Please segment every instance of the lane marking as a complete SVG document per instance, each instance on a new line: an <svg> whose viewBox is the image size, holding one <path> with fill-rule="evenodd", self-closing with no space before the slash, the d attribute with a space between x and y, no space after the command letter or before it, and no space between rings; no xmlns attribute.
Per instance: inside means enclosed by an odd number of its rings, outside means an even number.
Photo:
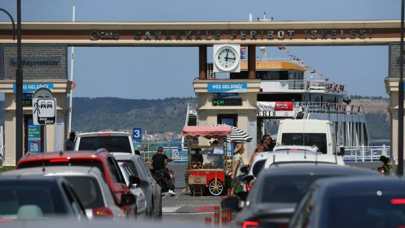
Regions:
<svg viewBox="0 0 405 228"><path fill-rule="evenodd" d="M177 210L181 208L182 207L177 206L175 207L162 207L162 212L165 213L173 213L177 211Z"/></svg>
<svg viewBox="0 0 405 228"><path fill-rule="evenodd" d="M179 196L183 193L181 192L177 193L176 192L176 196L175 199L179 198Z"/></svg>

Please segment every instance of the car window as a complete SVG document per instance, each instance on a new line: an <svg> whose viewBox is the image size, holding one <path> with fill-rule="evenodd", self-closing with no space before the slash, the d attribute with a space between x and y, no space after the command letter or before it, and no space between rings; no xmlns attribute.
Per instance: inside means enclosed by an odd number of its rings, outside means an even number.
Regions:
<svg viewBox="0 0 405 228"><path fill-rule="evenodd" d="M288 176L268 176L264 181L260 182L263 183L261 202L278 203L296 203L300 201L307 191L313 182L320 178L330 177L333 175L316 175L312 176L308 175L290 175Z"/></svg>
<svg viewBox="0 0 405 228"><path fill-rule="evenodd" d="M36 161L30 161L22 163L18 165L18 169L30 168L35 167L42 167L43 163L46 167L49 166L80 166L93 167L97 167L102 173L104 178L105 174L104 169L102 162L98 160L82 159L84 160L78 159L71 159L68 161L54 159L57 160L56 162L52 160Z"/></svg>
<svg viewBox="0 0 405 228"><path fill-rule="evenodd" d="M40 218L41 217L40 214L44 216L60 216L67 213L62 193L57 183L57 182L33 180L4 180L0 182L0 218L5 219L9 218L14 219L18 219L18 214L25 210L35 210Z"/></svg>
<svg viewBox="0 0 405 228"><path fill-rule="evenodd" d="M147 177L152 177L152 175L149 169L149 168L144 161L140 158L138 158L138 161L142 168L145 173L145 175L149 176Z"/></svg>
<svg viewBox="0 0 405 228"><path fill-rule="evenodd" d="M126 164L133 174L134 175L140 176L139 175L139 173L136 166L132 160L122 160L117 163L122 164L126 163L124 164Z"/></svg>
<svg viewBox="0 0 405 228"><path fill-rule="evenodd" d="M327 223L329 228L334 228L349 227L348 224L352 227L368 227L372 228L387 227L402 227L405 223L405 193L397 191L384 191L380 192L376 191L372 191L368 193L365 192L361 194L352 194L348 193L343 195L333 196L327 200L328 205L327 210Z"/></svg>
<svg viewBox="0 0 405 228"><path fill-rule="evenodd" d="M81 137L79 143L78 151L85 150L96 150L101 148L105 148L107 151L111 152L115 152L132 153L132 151L130 143L131 143L128 137L129 136L110 136L107 134L103 134L104 136L103 136Z"/></svg>
<svg viewBox="0 0 405 228"><path fill-rule="evenodd" d="M120 169L127 184L128 182L129 184L129 180L130 174L125 168L123 162L118 162L120 167Z"/></svg>
<svg viewBox="0 0 405 228"><path fill-rule="evenodd" d="M292 145L297 146L295 145L306 146L311 146L316 145L322 153L326 154L327 152L327 138L325 133L283 133L282 136L282 145Z"/></svg>
<svg viewBox="0 0 405 228"><path fill-rule="evenodd" d="M123 178L121 171L119 170L119 166L113 158L112 156L108 156L107 159L106 159L111 173L115 182L117 183L121 183L126 184L124 179Z"/></svg>
<svg viewBox="0 0 405 228"><path fill-rule="evenodd" d="M260 160L253 164L252 172L255 177L257 177L260 172L263 168L264 165L266 161L264 158L264 160Z"/></svg>
<svg viewBox="0 0 405 228"><path fill-rule="evenodd" d="M105 206L103 197L101 189L99 184L96 178L89 176L64 176L68 181L71 185L74 190L85 208L87 209L94 208L103 207Z"/></svg>

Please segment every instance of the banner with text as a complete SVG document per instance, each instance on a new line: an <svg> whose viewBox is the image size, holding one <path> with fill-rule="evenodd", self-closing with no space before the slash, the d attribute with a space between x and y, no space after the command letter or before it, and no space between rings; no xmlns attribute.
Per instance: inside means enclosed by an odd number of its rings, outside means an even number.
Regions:
<svg viewBox="0 0 405 228"><path fill-rule="evenodd" d="M295 113L293 105L293 102L257 102L257 105L259 109L257 116L260 117L294 117Z"/></svg>
<svg viewBox="0 0 405 228"><path fill-rule="evenodd" d="M24 80L59 79L68 79L67 72L67 68L68 64L67 59L68 56L67 45L22 45L21 52L22 57L21 61L21 65L24 71ZM0 63L2 67L0 69L0 80L15 80L17 65L17 49L16 45L0 45Z"/></svg>
<svg viewBox="0 0 405 228"><path fill-rule="evenodd" d="M24 83L23 86L23 93L26 94L31 94L35 93L36 90L40 88L46 88L53 92L54 86L54 84L52 83ZM16 84L13 84L13 92L16 93Z"/></svg>
<svg viewBox="0 0 405 228"><path fill-rule="evenodd" d="M208 83L208 89L207 87L208 93L247 93L247 83Z"/></svg>

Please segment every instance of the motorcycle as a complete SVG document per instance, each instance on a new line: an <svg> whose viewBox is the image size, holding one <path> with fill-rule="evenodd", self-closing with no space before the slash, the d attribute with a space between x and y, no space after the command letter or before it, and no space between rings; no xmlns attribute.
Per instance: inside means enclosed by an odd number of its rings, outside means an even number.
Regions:
<svg viewBox="0 0 405 228"><path fill-rule="evenodd" d="M152 168L150 168L151 174L152 172L153 177L161 188L162 193L163 192L167 192L169 191L168 180L165 178L163 173L157 170L155 170ZM175 182L175 172L174 174L173 170L169 169L166 167L165 169L169 174L172 180L172 183L174 186ZM167 162L164 163L167 165Z"/></svg>
<svg viewBox="0 0 405 228"><path fill-rule="evenodd" d="M250 186L251 180L255 179L254 178L252 175L248 175L248 168L247 166L243 166L239 169L242 173L242 175L240 175L236 178L237 180L237 184L235 187L235 196L241 200L239 201L243 204L245 202L249 192L251 189L251 184Z"/></svg>

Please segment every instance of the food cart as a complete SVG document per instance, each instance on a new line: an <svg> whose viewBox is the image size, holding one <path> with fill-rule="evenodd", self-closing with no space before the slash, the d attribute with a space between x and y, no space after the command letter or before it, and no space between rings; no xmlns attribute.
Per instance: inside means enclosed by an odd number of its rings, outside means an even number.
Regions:
<svg viewBox="0 0 405 228"><path fill-rule="evenodd" d="M210 194L217 196L223 194L225 187L225 176L227 156L227 138L231 135L232 129L230 126L185 126L183 129L182 134L188 145L188 169L190 172L188 180L191 193L193 196L197 194L202 195L207 188ZM203 152L208 152L206 161L201 162L193 160L193 156L195 156L200 149ZM199 137L203 137L209 140L213 138L217 139L216 144L207 145L203 146L199 145L198 140Z"/></svg>

